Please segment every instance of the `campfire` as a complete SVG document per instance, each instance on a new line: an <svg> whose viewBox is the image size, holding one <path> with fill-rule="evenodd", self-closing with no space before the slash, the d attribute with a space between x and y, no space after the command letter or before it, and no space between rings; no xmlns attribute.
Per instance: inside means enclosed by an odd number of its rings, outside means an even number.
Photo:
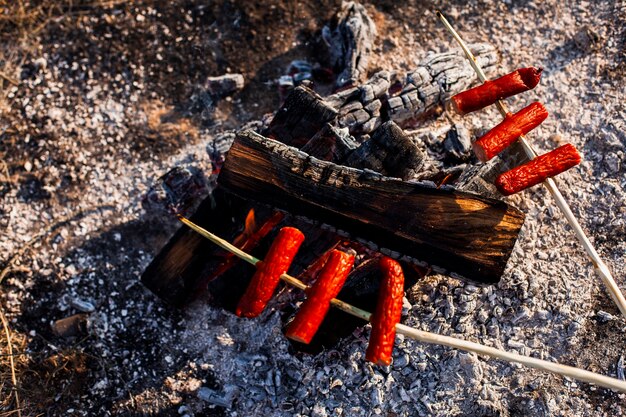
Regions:
<svg viewBox="0 0 626 417"><path fill-rule="evenodd" d="M390 365L395 332L428 343L435 343L513 361L626 392L626 383L579 369L503 351L467 341L421 331L399 323L404 288L409 288L432 270L483 284L497 283L503 273L523 223L524 213L492 195L496 188L505 196L543 182L550 190L588 252L615 302L626 313L625 300L550 178L581 162L579 153L571 144L538 157L523 137L549 116L542 103L535 103L512 115L499 100L534 88L539 82L541 69L524 68L488 83L481 67L491 68L496 60L493 48L483 44L467 47L441 14L441 19L460 44L483 84L468 91L473 76L459 51L431 55L403 79L380 71L361 85L355 85L364 68L346 65L336 84L340 89L326 97L319 96L306 81L290 90L277 114L254 129L242 129L227 141L228 153L219 169L218 186L190 218L178 217L188 227L180 229L145 271L141 281L163 300L180 307L199 297L208 297L212 304L251 320L261 314L274 294L280 279L306 292L307 297L285 329L296 348L315 352L349 336L362 322L328 310L329 305L373 324L366 359L380 365ZM421 119L441 110L441 105L451 100L455 110L462 114L496 104L506 119L472 145L477 158L486 163L519 139L529 161L520 164L513 153L495 167L433 170L426 169L428 156L407 131ZM345 22L359 22L363 30L345 54L349 62L368 53L369 36L375 33L362 10L353 5L334 30L355 30ZM464 142L458 139L451 147L464 159ZM492 193L476 194L476 184L487 184ZM327 39L340 39L337 33Z"/></svg>

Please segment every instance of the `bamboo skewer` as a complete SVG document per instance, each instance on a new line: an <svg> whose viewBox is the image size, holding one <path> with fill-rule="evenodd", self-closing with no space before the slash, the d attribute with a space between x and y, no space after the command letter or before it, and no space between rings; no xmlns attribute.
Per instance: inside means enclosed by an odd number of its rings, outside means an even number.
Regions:
<svg viewBox="0 0 626 417"><path fill-rule="evenodd" d="M577 368L543 360L501 350L465 340L424 331L401 324L396 324L396 332L418 341L426 343L442 345L511 362L515 362L530 367L546 371L587 382L626 393L626 381L620 380ZM179 214L179 220L196 232L245 261L253 265L259 262L259 259L241 250L230 243L199 226ZM330 303L345 312L366 321L370 320L371 313L334 298ZM281 279L291 285L303 290L309 288L303 282L285 273L281 275Z"/></svg>
<svg viewBox="0 0 626 417"><path fill-rule="evenodd" d="M593 265L596 272L602 280L609 294L621 312L624 317L626 317L626 300L624 296L616 283L608 267L602 260L594 247L586 235L578 221L572 212L567 202L559 190L553 179L549 178L542 183L552 195L557 205L565 217L584 248ZM484 83L487 79L484 73L478 64L476 59L463 40L439 10L437 14L445 27L459 44L467 57L472 67L475 71L480 81ZM531 160L537 157L537 153L523 135L519 136L518 140L527 156ZM497 100L496 105L504 118L509 112L502 100Z"/></svg>

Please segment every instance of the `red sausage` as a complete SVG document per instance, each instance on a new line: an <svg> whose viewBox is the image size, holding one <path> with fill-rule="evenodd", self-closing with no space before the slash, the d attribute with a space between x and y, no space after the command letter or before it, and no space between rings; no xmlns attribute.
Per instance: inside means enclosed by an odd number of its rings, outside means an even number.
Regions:
<svg viewBox="0 0 626 417"><path fill-rule="evenodd" d="M535 87L538 83L543 69L531 67L529 68L522 68L501 77L495 80L487 81L481 85L456 95L452 99L453 106L461 115L484 108L496 102L497 100L506 98L529 90Z"/></svg>
<svg viewBox="0 0 626 417"><path fill-rule="evenodd" d="M304 235L298 229L290 227L284 227L279 232L272 244L264 260L260 261L256 264L256 271L244 294L240 300L236 310L236 314L241 317L256 317L261 313L271 298L279 282L281 275L287 271L292 262L295 255L304 239Z"/></svg>
<svg viewBox="0 0 626 417"><path fill-rule="evenodd" d="M547 118L548 113L544 106L538 102L533 103L514 114L507 114L504 120L475 142L473 145L474 152L480 161L484 162L489 160L511 145L520 135L525 135L540 124Z"/></svg>
<svg viewBox="0 0 626 417"><path fill-rule="evenodd" d="M548 178L556 175L580 163L581 157L576 148L571 144L566 144L552 151L538 157L524 164L502 174L496 180L495 185L502 194L506 195L510 195L542 182Z"/></svg>
<svg viewBox="0 0 626 417"><path fill-rule="evenodd" d="M395 326L400 320L401 316L404 285L404 277L402 269L398 262L388 257L382 257L380 263L381 270L383 274L376 309L371 318L372 329L366 353L366 360L379 365L389 365L391 362L391 356L395 340Z"/></svg>
<svg viewBox="0 0 626 417"><path fill-rule="evenodd" d="M350 272L354 262L354 256L345 253L338 250L332 250L329 255L327 261L322 270L319 277L312 287L308 291L307 298L293 320L289 325L286 331L286 336L291 339L307 344L310 342L321 324L330 306L330 301L338 295Z"/></svg>

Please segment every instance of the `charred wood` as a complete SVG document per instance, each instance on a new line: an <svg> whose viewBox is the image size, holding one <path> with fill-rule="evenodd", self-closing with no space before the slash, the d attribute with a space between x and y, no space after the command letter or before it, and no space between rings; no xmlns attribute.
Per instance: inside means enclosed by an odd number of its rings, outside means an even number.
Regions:
<svg viewBox="0 0 626 417"><path fill-rule="evenodd" d="M424 155L392 120L385 123L374 132L369 140L365 142L346 159L345 165L361 169L369 169L387 176L396 177L406 180L414 177L421 168L424 161Z"/></svg>
<svg viewBox="0 0 626 417"><path fill-rule="evenodd" d="M368 134L372 132L385 121L392 120L402 127L412 126L425 116L433 112L451 96L464 90L475 80L475 76L459 49L443 53L430 54L418 64L417 68L399 81L400 88L398 93L393 92L398 75L383 71L376 73L362 85L342 90L325 98L326 102L338 110L337 124L342 127L348 127L352 135ZM474 44L470 46L480 63L487 73L494 69L498 59L495 48L488 44Z"/></svg>
<svg viewBox="0 0 626 417"><path fill-rule="evenodd" d="M323 28L322 36L329 49L330 64L338 76L336 82L337 88L357 83L366 73L375 38L377 33L375 24L363 6L355 2L343 2L339 11L332 19L329 26Z"/></svg>
<svg viewBox="0 0 626 417"><path fill-rule="evenodd" d="M325 124L335 119L337 112L333 107L324 101L324 99L312 90L304 86L298 86L288 95L283 105L275 115L265 133L265 135L291 146L301 146L307 142L319 131L323 128Z"/></svg>
<svg viewBox="0 0 626 417"><path fill-rule="evenodd" d="M460 190L471 192L492 198L501 198L502 196L496 188L494 184L495 180L500 173L507 171L528 161L528 159L520 145L516 143L505 150L498 156L485 163L474 165L468 165L454 185Z"/></svg>
<svg viewBox="0 0 626 417"><path fill-rule="evenodd" d="M418 65L417 69L407 74L403 88L399 95L389 98L386 109L388 117L402 126L409 125L431 111L455 94L467 89L476 79L475 74L460 50L455 50L447 52L429 55ZM487 72L494 69L498 61L498 57L494 47L484 43L470 45L470 49L476 55L479 65Z"/></svg>
<svg viewBox="0 0 626 417"><path fill-rule="evenodd" d="M404 254L473 280L484 282L498 282L522 226L524 215L520 211L500 201L480 197L447 188L437 189L423 184L411 183L385 177L371 171L363 171L318 160L300 151L249 131L239 133L218 178L218 183L233 193L298 214L319 220L351 234L353 238L367 243L376 242L382 252L397 256Z"/></svg>
<svg viewBox="0 0 626 417"><path fill-rule="evenodd" d="M337 164L343 164L346 158L359 146L357 141L353 137L349 135L348 129L344 128L343 129L335 127L330 124L328 124L321 130L302 147L301 150L314 157L321 160L330 161Z"/></svg>

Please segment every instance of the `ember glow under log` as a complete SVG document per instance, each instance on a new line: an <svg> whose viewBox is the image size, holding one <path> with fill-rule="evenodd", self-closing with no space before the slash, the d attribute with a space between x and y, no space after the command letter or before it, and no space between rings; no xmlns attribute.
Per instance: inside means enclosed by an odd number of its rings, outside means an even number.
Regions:
<svg viewBox="0 0 626 417"><path fill-rule="evenodd" d="M493 104L497 101L532 89L538 84L543 70L540 68L529 67L531 68L522 68L492 81L487 81L483 84L458 94L452 97L453 108L462 115L478 110Z"/></svg>
<svg viewBox="0 0 626 417"><path fill-rule="evenodd" d="M350 272L354 263L354 256L338 250L332 250L329 255L327 261L314 285L307 292L307 298L286 331L286 336L291 339L306 344L310 343L327 313L330 307L330 301L338 295Z"/></svg>
<svg viewBox="0 0 626 417"><path fill-rule="evenodd" d="M566 144L552 151L538 157L522 165L504 173L499 176L496 181L496 186L501 193L505 195L510 195L540 183L577 165L581 162L581 157L576 148L571 144Z"/></svg>
<svg viewBox="0 0 626 417"><path fill-rule="evenodd" d="M535 102L514 114L507 114L504 120L479 139L473 145L474 151L479 160L486 162L501 152L513 143L522 135L526 134L535 128L547 118L548 113L544 106L539 102Z"/></svg>

